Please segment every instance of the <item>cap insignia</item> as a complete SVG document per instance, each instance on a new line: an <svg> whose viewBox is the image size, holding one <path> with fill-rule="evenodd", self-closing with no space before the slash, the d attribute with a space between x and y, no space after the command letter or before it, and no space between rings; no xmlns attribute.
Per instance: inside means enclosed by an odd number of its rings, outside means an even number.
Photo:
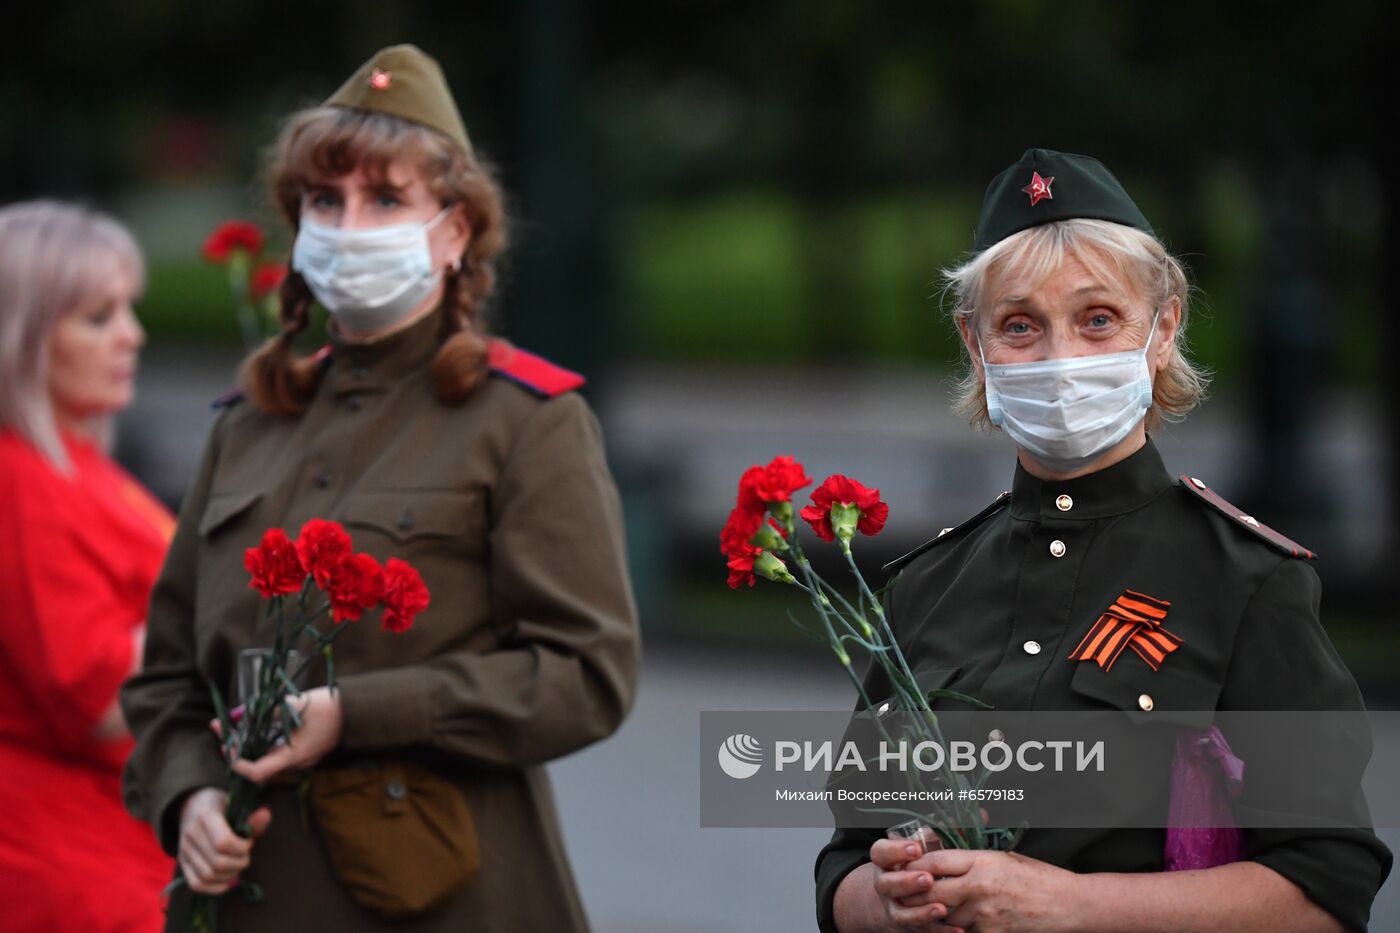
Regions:
<svg viewBox="0 0 1400 933"><path fill-rule="evenodd" d="M1031 182L1020 190L1030 196L1030 203L1033 208L1040 200L1045 199L1054 200L1050 187L1056 178L1052 177L1041 177L1038 172L1034 172Z"/></svg>

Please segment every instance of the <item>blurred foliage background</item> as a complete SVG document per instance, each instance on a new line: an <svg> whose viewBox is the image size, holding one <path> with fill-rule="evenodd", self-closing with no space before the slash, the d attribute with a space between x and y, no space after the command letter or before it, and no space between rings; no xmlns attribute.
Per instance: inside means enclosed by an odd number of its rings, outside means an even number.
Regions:
<svg viewBox="0 0 1400 933"><path fill-rule="evenodd" d="M960 351L940 307L938 272L966 250L985 182L1031 145L1094 154L1114 169L1170 245L1190 263L1201 293L1192 339L1195 356L1216 371L1215 420L1186 440L1230 468L1225 493L1324 555L1329 629L1374 696L1396 692L1400 646L1391 615L1397 577L1390 569L1400 509L1393 458L1398 378L1389 346L1398 185L1387 135L1394 121L1394 6L1377 0L1312 4L842 0L623 2L344 2L193 4L164 0L26 4L11 10L0 103L0 199L45 195L83 199L112 210L136 228L151 264L142 313L173 389L210 359L235 360L238 338L223 276L200 261L197 246L215 222L234 215L264 221L284 251L288 243L257 183L261 155L287 112L323 98L378 46L412 40L440 58L476 144L494 162L512 199L516 240L496 308L496 330L591 377L626 498L647 625L655 635L788 640L773 597L727 593L713 541L739 468L777 453L763 421L746 414L750 441L738 446L701 408L763 409L765 392L783 380L813 387L808 403L851 395L878 378L944 379L956 370ZM1010 477L1010 456L994 444L999 472L988 481L966 466L940 487L939 521L911 521L882 547L901 549L972 513ZM670 458L716 451L711 477L677 482ZM901 417L879 404L845 425L856 438L865 422ZM639 429L648 408L686 443ZM200 423L184 420L181 444L198 448ZM681 515L674 498L705 498L704 506ZM978 446L963 459L978 465L990 456Z"/></svg>

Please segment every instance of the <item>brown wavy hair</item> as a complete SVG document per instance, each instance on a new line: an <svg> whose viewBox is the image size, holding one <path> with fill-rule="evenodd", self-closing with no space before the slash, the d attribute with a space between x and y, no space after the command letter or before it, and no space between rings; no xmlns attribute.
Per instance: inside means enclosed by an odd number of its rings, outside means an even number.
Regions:
<svg viewBox="0 0 1400 933"><path fill-rule="evenodd" d="M303 193L319 179L340 177L363 167L372 177L384 175L391 160L408 157L444 206L463 204L472 233L461 262L444 277L442 344L430 366L437 397L453 405L465 399L485 378L487 350L486 305L497 281L497 263L507 243L507 222L502 193L491 169L448 137L424 126L386 114L335 107L314 107L289 116L270 154L267 169L268 189L277 206L294 230L298 228ZM308 328L313 297L302 277L291 271L280 288L280 332L244 360L241 383L254 405L273 414L296 415L306 410L324 371L317 358L299 354L292 345L296 337Z"/></svg>

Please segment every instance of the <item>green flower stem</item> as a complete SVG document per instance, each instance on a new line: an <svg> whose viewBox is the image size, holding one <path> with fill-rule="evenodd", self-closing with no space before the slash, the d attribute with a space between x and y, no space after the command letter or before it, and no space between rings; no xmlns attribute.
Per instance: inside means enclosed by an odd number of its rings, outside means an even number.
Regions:
<svg viewBox="0 0 1400 933"><path fill-rule="evenodd" d="M861 678L853 669L849 661L849 656L843 653L842 666L855 687L866 709L871 711L880 732L888 742L893 742L893 738L889 733L864 688ZM820 578L811 567L809 562L798 550L796 553L798 566L808 584L804 589L811 595L820 590ZM829 606L813 596L812 602L833 645L839 644L834 628L831 623ZM859 641L859 636L852 633Z"/></svg>
<svg viewBox="0 0 1400 933"><path fill-rule="evenodd" d="M250 258L244 250L239 249L233 252L227 264L230 289L233 295L236 313L246 348L250 350L256 349L262 343L262 333L255 310L251 306L248 293L248 279L250 268Z"/></svg>
<svg viewBox="0 0 1400 933"><path fill-rule="evenodd" d="M920 688L903 652L897 649L897 640L881 604L869 587L856 563L848 541L841 540L841 550L864 598L869 600L885 636L896 649L892 652L899 662L900 672L907 681L908 687L900 692L917 696L917 704L911 707L911 712L923 714L916 719L926 726L928 731L925 737L942 745L944 741L938 722L937 714L932 710L931 704ZM982 848L984 843L980 815L975 805L963 808L963 801L955 799L955 808L964 817L970 813L974 818L971 824L978 848ZM945 762L939 773L951 788L966 784L960 775L956 775ZM960 818L958 822L966 828L968 820ZM886 655L882 660L888 670L890 666ZM892 677L892 681L898 681L898 677Z"/></svg>
<svg viewBox="0 0 1400 933"><path fill-rule="evenodd" d="M790 509L773 515L785 530L789 551L804 582L791 581L809 596L830 642L867 710L871 711L880 735L890 744L896 743L852 666L844 645L848 640L865 648L882 668L894 691L894 699L915 718L907 725L903 737L944 743L938 720L903 654L878 597L872 592L856 564L848 540L839 539L842 552L858 584L860 610L812 568L797 537L794 517ZM955 800L950 810L959 826L953 826L941 815L947 811L937 807L931 814L913 814L929 820L952 848L986 848L987 839L976 803ZM945 761L937 776L949 788L958 789L968 785ZM905 773L911 789L919 789L924 780L919 774ZM872 629L863 610L867 601L879 624ZM837 622L848 634L837 635Z"/></svg>
<svg viewBox="0 0 1400 933"><path fill-rule="evenodd" d="M857 581L861 591L872 603L873 610L891 644L898 644L881 605L869 588L855 561L848 542L843 542L842 550L848 565ZM917 689L917 682L902 652L895 651L904 674ZM920 694L921 704L919 709L927 711L932 715L931 707L926 698Z"/></svg>

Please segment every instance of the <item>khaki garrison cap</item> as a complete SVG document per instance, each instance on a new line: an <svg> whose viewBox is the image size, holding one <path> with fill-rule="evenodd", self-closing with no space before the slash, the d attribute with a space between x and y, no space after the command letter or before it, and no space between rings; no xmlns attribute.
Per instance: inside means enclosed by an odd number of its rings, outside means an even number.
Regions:
<svg viewBox="0 0 1400 933"><path fill-rule="evenodd" d="M366 62L325 102L325 106L340 107L388 114L423 125L442 133L455 141L469 154L473 152L465 127L441 69L436 60L411 44L401 44L381 49Z"/></svg>

